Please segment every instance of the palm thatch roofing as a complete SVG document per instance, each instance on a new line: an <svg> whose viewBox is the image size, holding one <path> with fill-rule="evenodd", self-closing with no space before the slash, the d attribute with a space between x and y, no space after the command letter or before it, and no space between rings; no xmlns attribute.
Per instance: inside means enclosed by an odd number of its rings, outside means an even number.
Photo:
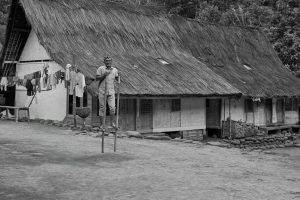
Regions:
<svg viewBox="0 0 300 200"><path fill-rule="evenodd" d="M120 93L126 95L168 96L177 95L209 96L216 95L243 95L260 97L281 96L299 96L300 81L291 75L282 65L271 46L261 32L256 29L210 25L205 25L178 17L171 17L159 16L146 8L129 6L103 0L19 0L19 1L25 12L27 18L38 37L40 42L55 61L63 66L68 63L72 63L74 57L79 68L85 75L94 77L97 67L102 65L103 57L108 55L113 58L114 64L119 70L122 75ZM250 66L250 70L246 69L243 65ZM159 59L166 61L166 63L162 63ZM97 84L93 83L95 90Z"/></svg>

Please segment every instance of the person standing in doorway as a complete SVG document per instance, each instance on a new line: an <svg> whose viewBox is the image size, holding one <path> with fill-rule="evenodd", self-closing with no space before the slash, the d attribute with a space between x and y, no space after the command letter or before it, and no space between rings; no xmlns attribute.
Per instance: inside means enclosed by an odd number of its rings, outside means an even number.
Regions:
<svg viewBox="0 0 300 200"><path fill-rule="evenodd" d="M102 128L105 122L104 121L104 115L107 113L104 113L105 109L105 92L106 92L107 102L107 103L109 107L109 112L111 119L111 126L115 127L115 120L116 122L115 115L116 111L115 104L115 89L114 82L118 77L118 71L116 68L112 67L112 58L108 57L104 57L104 66L100 66L97 71L96 74L96 81L99 81L99 91L98 95L99 101L99 110L100 124L100 128ZM106 87L105 86L106 83Z"/></svg>

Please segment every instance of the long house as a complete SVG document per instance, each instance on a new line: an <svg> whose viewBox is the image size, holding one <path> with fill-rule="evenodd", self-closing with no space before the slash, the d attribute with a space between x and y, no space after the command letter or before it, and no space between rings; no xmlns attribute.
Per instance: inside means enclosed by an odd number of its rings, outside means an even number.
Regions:
<svg viewBox="0 0 300 200"><path fill-rule="evenodd" d="M75 64L85 76L94 77L98 67L103 64L103 56L112 56L114 65L121 73L120 96L120 125L122 130L137 130L143 132L197 131L203 134L208 130L222 129L222 121L230 118L259 126L294 125L299 124L299 110L300 80L285 68L261 30L257 28L206 24L176 16L159 15L144 7L135 7L107 1L62 0L58 1L36 0L12 0L5 41L0 61L2 68L11 69L13 75L20 77L42 69L46 62L52 71L64 70L67 63ZM62 83L54 89L38 93L30 108L31 118L37 118L57 120L67 120L72 118L73 97ZM77 106L91 107L92 112L86 123L96 126L99 121L98 117L97 82L88 86L83 98L78 99ZM13 105L22 106L31 99L26 94L26 89L22 86L16 86L11 95L14 99Z"/></svg>

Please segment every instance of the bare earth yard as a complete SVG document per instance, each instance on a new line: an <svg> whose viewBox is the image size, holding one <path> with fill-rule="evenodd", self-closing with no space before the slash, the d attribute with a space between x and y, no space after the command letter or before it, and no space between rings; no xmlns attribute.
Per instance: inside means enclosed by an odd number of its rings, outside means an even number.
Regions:
<svg viewBox="0 0 300 200"><path fill-rule="evenodd" d="M46 200L51 199L101 199L105 200L114 199L135 199L139 200L150 199L161 200L165 199L226 200L236 199L241 200L261 200L266 199L279 200L300 199L300 148L281 149L264 152L255 151L247 152L236 149L230 149L200 144L192 144L169 141L157 141L134 139L118 139L118 152L113 154L112 138L106 137L106 153L101 155L101 139L88 136L74 136L72 132L55 127L31 123L17 123L0 120L0 200L13 199L27 200L38 199Z"/></svg>

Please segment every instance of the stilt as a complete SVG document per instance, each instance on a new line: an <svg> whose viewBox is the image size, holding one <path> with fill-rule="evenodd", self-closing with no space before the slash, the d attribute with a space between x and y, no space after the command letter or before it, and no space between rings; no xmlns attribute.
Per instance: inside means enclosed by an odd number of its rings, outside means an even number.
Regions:
<svg viewBox="0 0 300 200"><path fill-rule="evenodd" d="M102 151L100 152L104 153L104 136L106 128L106 112L107 96L107 86L106 79L102 80L105 81L105 87L104 102L104 114L103 118L102 131Z"/></svg>
<svg viewBox="0 0 300 200"><path fill-rule="evenodd" d="M117 101L117 112L116 120L115 124L116 122L115 126L116 125L115 129L116 127L114 138L114 152L116 152L117 135L117 132L119 128L119 122L118 124L119 118L119 109L120 105L119 107L120 101L120 76L118 76L118 86Z"/></svg>

